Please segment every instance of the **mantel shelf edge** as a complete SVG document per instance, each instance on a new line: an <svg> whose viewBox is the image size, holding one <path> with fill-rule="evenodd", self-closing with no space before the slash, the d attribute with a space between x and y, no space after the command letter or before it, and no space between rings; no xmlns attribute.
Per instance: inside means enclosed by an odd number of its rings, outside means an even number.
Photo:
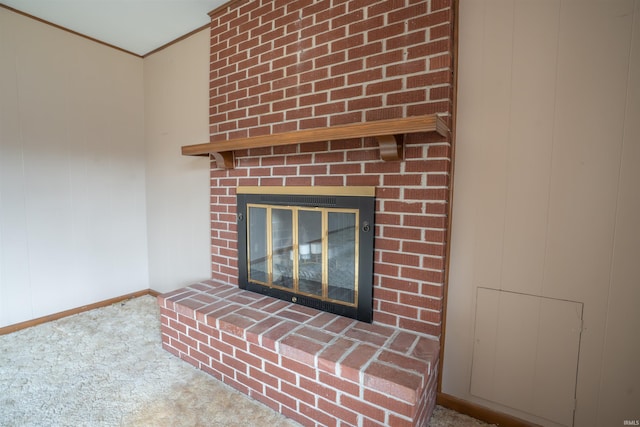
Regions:
<svg viewBox="0 0 640 427"><path fill-rule="evenodd" d="M410 133L429 132L436 132L443 136L448 136L449 130L442 117L435 114L431 115L418 116L396 119L374 121L321 128L306 129L284 133L275 134L182 146L182 154L190 156L212 156L218 168L229 169L234 167L234 150L238 150L288 145L322 141L327 141L367 137L375 137L379 144L381 158L386 161L403 160L403 136Z"/></svg>

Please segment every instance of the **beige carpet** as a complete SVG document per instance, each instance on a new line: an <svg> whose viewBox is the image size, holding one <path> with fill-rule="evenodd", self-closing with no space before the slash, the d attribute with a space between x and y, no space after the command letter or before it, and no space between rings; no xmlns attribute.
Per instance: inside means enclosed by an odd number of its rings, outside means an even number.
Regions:
<svg viewBox="0 0 640 427"><path fill-rule="evenodd" d="M154 297L145 296L44 324L0 337L0 427L51 426L134 426L173 427L184 426L293 427L297 424L207 375L163 350L160 344L158 308ZM488 425L438 406L430 423L431 427L467 427Z"/></svg>

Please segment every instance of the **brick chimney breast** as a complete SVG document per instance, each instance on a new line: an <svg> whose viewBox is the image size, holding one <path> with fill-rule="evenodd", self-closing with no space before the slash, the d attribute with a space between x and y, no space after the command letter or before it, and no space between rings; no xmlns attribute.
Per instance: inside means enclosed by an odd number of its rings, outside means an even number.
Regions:
<svg viewBox="0 0 640 427"><path fill-rule="evenodd" d="M234 2L211 15L210 125L212 142L315 128L437 113L450 122L452 99L452 11L450 1L323 1L302 0ZM212 278L237 285L237 262L235 189L238 185L263 186L376 186L376 227L374 281L374 321L435 336L440 334L450 168L450 140L439 135L417 133L405 137L405 161L381 162L377 143L370 138L333 141L235 151L235 170L211 170Z"/></svg>

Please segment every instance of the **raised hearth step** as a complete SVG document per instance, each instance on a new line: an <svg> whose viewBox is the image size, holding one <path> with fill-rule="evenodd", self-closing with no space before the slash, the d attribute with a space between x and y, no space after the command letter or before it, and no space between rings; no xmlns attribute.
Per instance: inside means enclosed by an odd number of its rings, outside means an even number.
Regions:
<svg viewBox="0 0 640 427"><path fill-rule="evenodd" d="M359 416L383 423L412 426L419 425L432 410L439 343L424 335L384 325L365 323L243 290L235 286L213 281L205 281L158 297L161 308L163 344L166 349L242 391L306 425L320 416L336 416L327 409L333 405L343 408L342 420L357 426Z"/></svg>

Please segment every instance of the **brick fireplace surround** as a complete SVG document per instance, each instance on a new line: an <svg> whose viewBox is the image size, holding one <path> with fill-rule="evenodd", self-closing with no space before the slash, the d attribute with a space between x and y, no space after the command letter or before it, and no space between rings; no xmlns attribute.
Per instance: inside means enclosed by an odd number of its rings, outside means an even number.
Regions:
<svg viewBox="0 0 640 427"><path fill-rule="evenodd" d="M160 296L163 346L171 353L306 426L425 426L435 405L439 344L441 332L451 155L450 138L433 133L413 133L404 138L404 161L381 161L377 143L372 137L236 150L234 169L218 169L214 161L211 171L211 229L212 279ZM438 113L450 125L452 102L452 54L453 14L450 0L341 1L337 0L233 1L211 13L210 124L211 142ZM235 188L245 186L376 186L373 325L361 322L238 289Z"/></svg>

